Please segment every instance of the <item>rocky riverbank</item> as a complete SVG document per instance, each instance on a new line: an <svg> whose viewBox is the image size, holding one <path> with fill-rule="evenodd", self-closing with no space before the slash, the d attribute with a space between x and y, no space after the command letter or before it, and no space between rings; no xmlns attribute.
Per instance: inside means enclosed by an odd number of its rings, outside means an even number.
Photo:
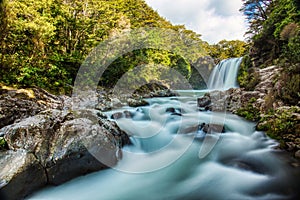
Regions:
<svg viewBox="0 0 300 200"><path fill-rule="evenodd" d="M257 122L257 130L265 131L271 137L278 140L280 143L280 147L292 153L293 156L300 159L300 106L290 106L275 97L274 90L278 91L283 90L280 83L276 80L281 70L281 68L277 66L271 66L263 69L256 69L256 73L258 77L259 82L252 91L248 91L243 88L233 88L226 91L213 91L204 95L204 97L198 99L198 105L201 110L210 110L222 112L228 111L241 116L249 120Z"/></svg>
<svg viewBox="0 0 300 200"><path fill-rule="evenodd" d="M88 95L84 98L52 95L44 90L35 88L29 89L18 89L1 86L0 93L0 171L0 199L21 199L36 190L47 185L57 185L84 174L114 166L122 156L121 147L130 143L128 135L119 128L115 122L106 118L106 116L101 112L127 105L135 107L148 104L142 97L169 96L177 95L174 92L158 85L150 85L131 96L127 95L116 95L99 90L94 99ZM79 102L81 106L75 110L73 106Z"/></svg>

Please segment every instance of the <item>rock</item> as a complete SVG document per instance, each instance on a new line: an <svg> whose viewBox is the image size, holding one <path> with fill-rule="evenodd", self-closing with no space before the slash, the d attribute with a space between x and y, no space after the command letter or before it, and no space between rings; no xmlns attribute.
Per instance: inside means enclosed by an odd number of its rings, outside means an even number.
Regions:
<svg viewBox="0 0 300 200"><path fill-rule="evenodd" d="M34 155L35 162L31 163L37 163L47 177L46 183L56 185L64 182L81 175L109 167L115 165L121 157L120 148L124 145L129 143L129 139L127 135L117 127L116 123L103 118L99 117L96 110L61 111L59 110L47 110L37 115L25 119L17 123L5 127L0 130L4 132L4 136L10 150L24 152L23 157L18 159L25 159L27 154ZM12 191L6 192L5 185L10 185L11 188L17 188L28 184L27 179L17 179L13 178L1 186L0 191L8 194ZM30 175L34 177L42 177L39 171L32 171ZM37 182L32 185L36 188L43 186L44 182ZM31 190L23 190L21 196L28 195ZM17 173L26 173L21 171L27 170L27 166L17 171ZM18 174L12 172L12 178ZM5 162L5 159L1 159L1 162ZM39 169L36 165L34 169Z"/></svg>
<svg viewBox="0 0 300 200"><path fill-rule="evenodd" d="M171 107L169 108L168 109L167 107L166 112L169 112L174 113L175 112L175 108Z"/></svg>
<svg viewBox="0 0 300 200"><path fill-rule="evenodd" d="M171 113L171 115L175 115L182 116L182 112L181 114L182 110L181 109L170 107L171 108L167 108L166 111L167 112Z"/></svg>
<svg viewBox="0 0 300 200"><path fill-rule="evenodd" d="M111 99L112 107L117 108L121 107L122 106L122 102L117 98L113 98Z"/></svg>
<svg viewBox="0 0 300 200"><path fill-rule="evenodd" d="M158 82L149 82L151 83L147 83L143 85L134 91L134 93L135 95L147 97L150 93L157 93L159 91L168 90L168 87L162 83Z"/></svg>
<svg viewBox="0 0 300 200"><path fill-rule="evenodd" d="M293 151L295 149L296 145L292 142L287 142L285 143L287 147L288 152L289 151Z"/></svg>
<svg viewBox="0 0 300 200"><path fill-rule="evenodd" d="M178 93L170 89L166 89L166 90L155 91L150 93L150 96L144 95L144 98L155 97L166 97L179 96Z"/></svg>
<svg viewBox="0 0 300 200"><path fill-rule="evenodd" d="M123 113L121 112L115 112L117 113L113 113L111 117L113 119L119 119L123 117Z"/></svg>
<svg viewBox="0 0 300 200"><path fill-rule="evenodd" d="M179 134L182 134L195 133L199 130L199 125L190 125L192 126L182 127L179 129Z"/></svg>
<svg viewBox="0 0 300 200"><path fill-rule="evenodd" d="M196 85L192 85L194 89L195 86L199 88L200 89L205 87L206 83L208 83L209 79L209 77L212 71L216 64L220 62L220 60L215 60L209 56L202 56L196 60L192 62L191 66L194 68L196 68L191 72L196 71L197 74L201 74L201 79L199 80L200 79L196 76L197 78L195 82L196 82ZM192 75L190 79L193 79L193 72Z"/></svg>
<svg viewBox="0 0 300 200"><path fill-rule="evenodd" d="M295 152L295 157L299 159L300 159L300 150L299 150Z"/></svg>
<svg viewBox="0 0 300 200"><path fill-rule="evenodd" d="M35 88L29 89L15 89L9 88L5 89L1 88L0 91L0 128L13 123L18 120L21 120L30 116L33 116L44 110L49 109L63 109L63 100L59 97L53 95L49 93L44 90Z"/></svg>
<svg viewBox="0 0 300 200"><path fill-rule="evenodd" d="M129 111L126 110L123 112L125 116L125 118L132 118L132 113Z"/></svg>
<svg viewBox="0 0 300 200"><path fill-rule="evenodd" d="M122 112L117 112L112 114L111 119L116 119L114 120L119 119L124 117L127 118L132 118L132 113L129 111L126 110Z"/></svg>
<svg viewBox="0 0 300 200"><path fill-rule="evenodd" d="M136 100L138 99L133 99L129 98L127 101L127 102L130 107L133 107L146 106L150 104L146 101L142 99Z"/></svg>
<svg viewBox="0 0 300 200"><path fill-rule="evenodd" d="M197 103L198 107L203 107L201 108L205 107L204 108L209 106L211 103L211 99L209 94L207 92L204 96L197 99Z"/></svg>
<svg viewBox="0 0 300 200"><path fill-rule="evenodd" d="M179 133L181 134L194 133L200 131L198 130L202 130L205 133L209 133L207 134L214 133L224 133L225 131L225 129L223 125L219 124L211 124L213 123L207 124L203 123L199 125L193 125L186 127L181 127L181 128Z"/></svg>
<svg viewBox="0 0 300 200"><path fill-rule="evenodd" d="M0 175L0 195L1 199L5 199L14 200L23 199L25 195L30 193L46 185L47 181L47 177L43 167L40 164L33 154L29 153L24 150L19 150L15 151L9 150L11 151L0 152L0 166L1 170Z"/></svg>
<svg viewBox="0 0 300 200"><path fill-rule="evenodd" d="M211 124L213 123L207 124L204 123L200 125L200 130L201 128L203 132L208 133L224 133L225 131L224 125L216 124Z"/></svg>

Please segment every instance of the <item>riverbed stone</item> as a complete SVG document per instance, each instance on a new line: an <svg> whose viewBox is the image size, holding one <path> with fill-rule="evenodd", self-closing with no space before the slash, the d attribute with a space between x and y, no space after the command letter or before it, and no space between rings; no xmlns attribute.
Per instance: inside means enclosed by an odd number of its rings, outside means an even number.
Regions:
<svg viewBox="0 0 300 200"><path fill-rule="evenodd" d="M19 160L26 160L28 155L32 156L28 162L35 164L35 169L42 169L39 171L31 171L31 176L46 176L47 178L45 182L40 181L35 183L33 189L20 191L16 197L19 199L29 194L33 190L46 184L60 184L81 175L113 166L121 159L121 152L120 148L124 145L129 143L129 139L127 135L117 127L116 123L100 117L97 110L80 110L74 111L46 110L37 115L30 117L1 129L7 142L10 151L21 152L25 153L17 155ZM14 178L6 180L6 184L1 184L0 192L9 194L11 191L7 189L6 185L10 185L13 188L23 187L28 183L27 179L21 179ZM15 177L27 170L28 167L22 165L17 170L4 172L9 176ZM7 159L0 159L1 163L5 163ZM40 175L40 171L44 173Z"/></svg>
<svg viewBox="0 0 300 200"><path fill-rule="evenodd" d="M210 123L207 124L203 123L200 127L203 132L211 134L209 133L224 133L225 131L224 125L220 124L216 124Z"/></svg>
<svg viewBox="0 0 300 200"><path fill-rule="evenodd" d="M0 151L0 169L1 167L0 176L0 195L1 199L6 200L16 200L21 199L27 194L29 194L45 185L47 182L47 177L43 167L41 166L39 162L36 158L33 153L30 153L24 150L18 150L14 151L11 150L7 151Z"/></svg>
<svg viewBox="0 0 300 200"><path fill-rule="evenodd" d="M210 105L211 103L211 98L209 94L210 93L206 93L204 96L197 99L197 103L198 107L203 107L201 108L205 107L204 108Z"/></svg>

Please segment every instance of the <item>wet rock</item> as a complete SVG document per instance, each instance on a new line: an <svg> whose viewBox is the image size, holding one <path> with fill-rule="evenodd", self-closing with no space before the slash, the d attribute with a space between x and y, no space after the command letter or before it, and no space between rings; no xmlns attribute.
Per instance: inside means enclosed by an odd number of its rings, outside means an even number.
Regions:
<svg viewBox="0 0 300 200"><path fill-rule="evenodd" d="M0 166L1 170L0 175L0 195L1 199L6 200L6 199L13 200L23 199L26 194L29 194L35 190L39 189L47 183L47 177L43 167L40 164L36 158L32 153L29 153L24 150L19 150L15 151L9 150L11 151L0 151Z"/></svg>
<svg viewBox="0 0 300 200"><path fill-rule="evenodd" d="M231 97L228 93L230 92L226 91L220 91L216 90L209 93L207 93L202 97L197 99L197 104L199 108L200 111L208 111L208 110L216 112L223 112L230 109L229 103L231 99Z"/></svg>
<svg viewBox="0 0 300 200"><path fill-rule="evenodd" d="M127 118L132 118L132 113L129 111L126 110L122 112L117 112L112 114L111 119L116 119L114 120L119 119L124 117Z"/></svg>
<svg viewBox="0 0 300 200"><path fill-rule="evenodd" d="M216 124L211 124L213 123L207 124L204 123L200 125L200 128L203 132L208 133L224 133L225 131L224 125Z"/></svg>
<svg viewBox="0 0 300 200"><path fill-rule="evenodd" d="M117 113L113 113L111 117L113 119L119 119L123 117L123 113L121 112L115 112Z"/></svg>
<svg viewBox="0 0 300 200"><path fill-rule="evenodd" d="M200 128L200 126L198 125L191 125L193 126L182 127L180 128L179 133L181 134L196 133Z"/></svg>
<svg viewBox="0 0 300 200"><path fill-rule="evenodd" d="M129 111L126 110L123 112L125 116L125 118L132 118L132 113Z"/></svg>
<svg viewBox="0 0 300 200"><path fill-rule="evenodd" d="M94 110L63 111L57 110L47 110L35 116L27 118L18 123L7 126L1 129L7 142L9 149L15 151L21 151L26 153L19 155L24 158L28 154L32 154L41 168L42 168L47 177L47 184L59 184L81 175L106 168L115 165L121 157L121 152L120 148L124 145L129 143L129 139L127 135L117 127L116 123L100 117L97 115L98 111ZM13 178L5 184L15 188L23 186L29 183L24 181ZM45 183L36 182L35 188L43 186ZM38 172L32 171L31 176L41 176ZM5 185L1 185L0 192L5 192ZM23 196L27 195L30 190L20 192ZM27 168L18 169L18 173L23 173ZM12 172L12 178L16 174Z"/></svg>
<svg viewBox="0 0 300 200"><path fill-rule="evenodd" d="M175 108L171 107L169 108L168 109L167 107L166 112L169 112L174 113L175 112Z"/></svg>
<svg viewBox="0 0 300 200"><path fill-rule="evenodd" d="M134 94L140 96L149 97L148 95L151 93L156 93L160 91L168 90L168 87L162 83L160 82L151 82L147 83L143 85L136 90L135 89Z"/></svg>
<svg viewBox="0 0 300 200"><path fill-rule="evenodd" d="M147 98L152 97L150 98L155 97L166 97L179 96L178 93L170 89L165 89L167 90L163 90L151 92L149 96L146 95L143 97Z"/></svg>
<svg viewBox="0 0 300 200"><path fill-rule="evenodd" d="M198 107L208 107L211 103L211 99L209 93L206 93L204 96L197 99L197 103Z"/></svg>
<svg viewBox="0 0 300 200"><path fill-rule="evenodd" d="M180 108L176 108L170 107L171 108L167 108L166 111L167 112L171 113L171 115L175 115L182 116L182 110Z"/></svg>
<svg viewBox="0 0 300 200"><path fill-rule="evenodd" d="M150 104L146 101L142 99L133 99L129 98L127 101L127 102L130 107L133 107L146 106Z"/></svg>

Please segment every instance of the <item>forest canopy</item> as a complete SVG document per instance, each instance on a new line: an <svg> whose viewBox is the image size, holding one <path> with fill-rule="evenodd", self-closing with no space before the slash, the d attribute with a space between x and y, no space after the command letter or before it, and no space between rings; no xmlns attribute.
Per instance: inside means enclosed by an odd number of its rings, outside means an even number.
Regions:
<svg viewBox="0 0 300 200"><path fill-rule="evenodd" d="M155 27L176 30L179 34L184 34L196 41L198 45L194 55L199 57L208 55L207 50L209 45L200 39L200 35L192 31L188 30L183 26L174 26L159 15L142 0L42 0L38 1L30 0L5 0L1 2L0 30L0 79L2 83L10 85L25 86L34 86L41 87L56 93L69 93L79 68L82 63L87 56L98 44L107 39L115 36L125 31L143 27ZM113 82L108 81L113 77L142 63L160 63L171 67L179 61L181 70L186 78L191 77L191 68L190 63L181 62L184 58L180 58L170 52L148 49L141 49L130 54L124 55L114 62L112 68L118 71L107 75L101 82L104 86L111 87Z"/></svg>

